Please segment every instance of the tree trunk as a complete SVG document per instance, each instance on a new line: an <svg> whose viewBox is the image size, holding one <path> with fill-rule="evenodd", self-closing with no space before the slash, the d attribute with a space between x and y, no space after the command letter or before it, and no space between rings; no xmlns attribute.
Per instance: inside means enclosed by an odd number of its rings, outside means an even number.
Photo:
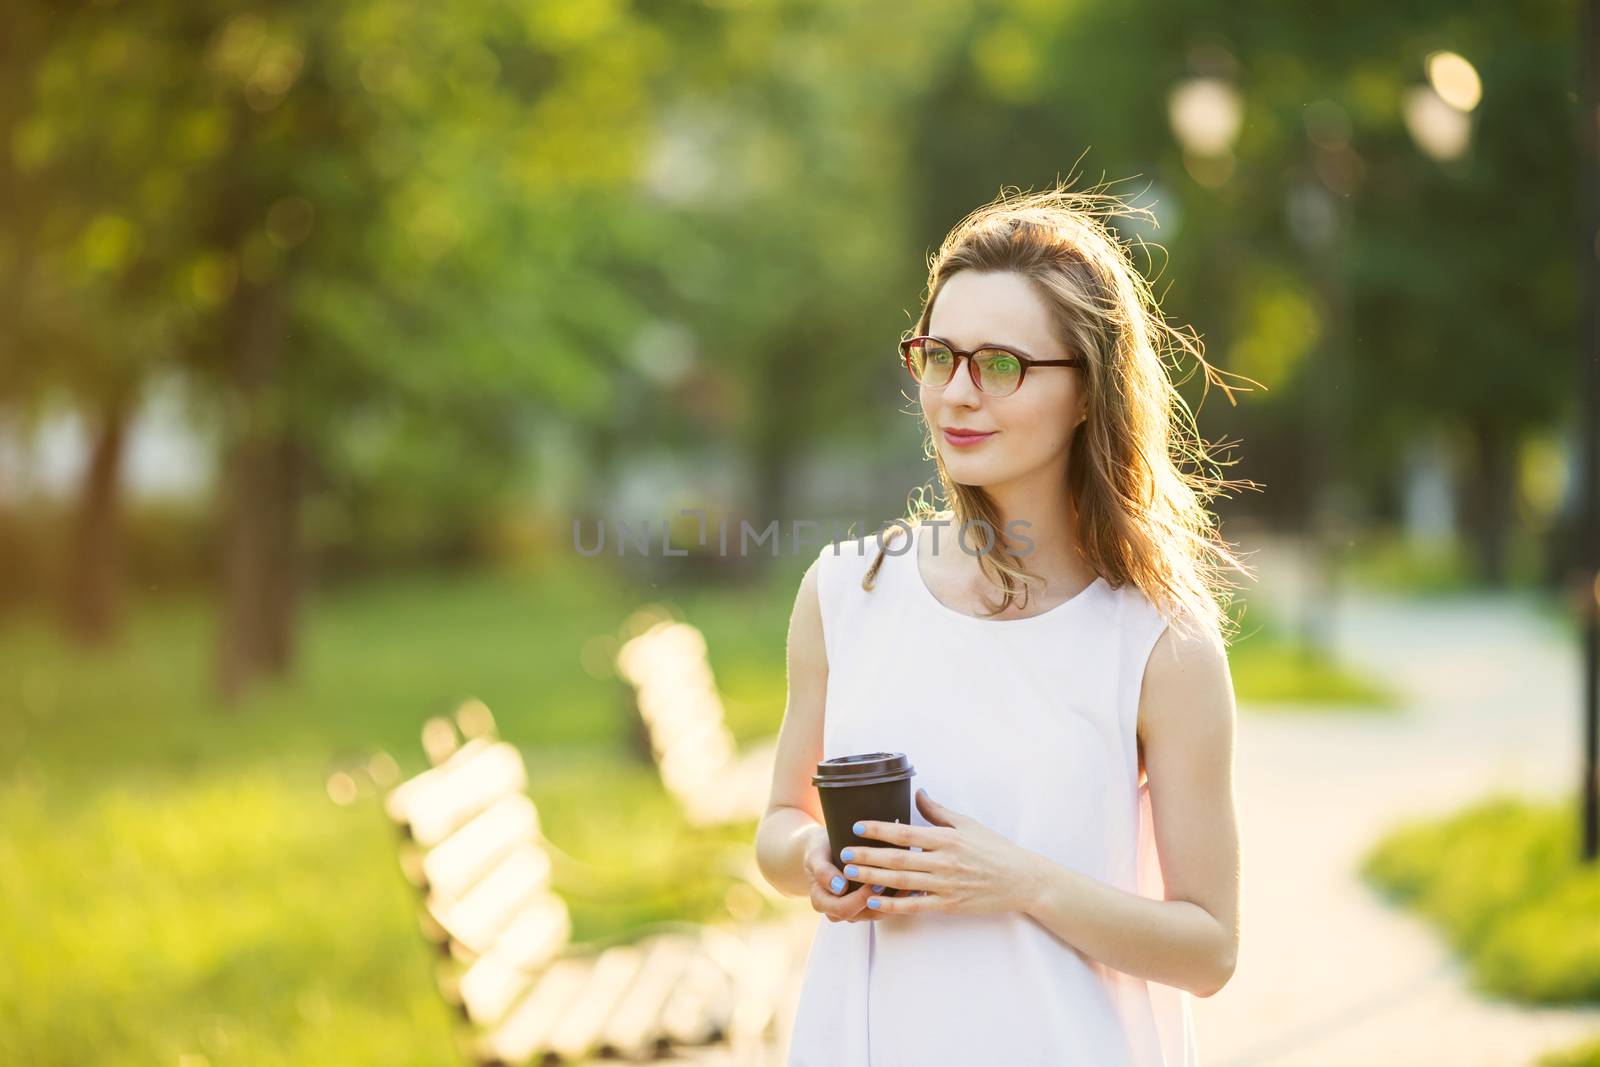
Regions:
<svg viewBox="0 0 1600 1067"><path fill-rule="evenodd" d="M263 561L262 668L273 676L285 676L293 665L302 573L298 525L303 473L303 456L299 445L285 434L273 441L267 453L270 502L263 541L265 556Z"/></svg>
<svg viewBox="0 0 1600 1067"><path fill-rule="evenodd" d="M132 403L130 395L120 391L106 400L98 415L93 446L81 485L65 578L63 612L64 629L73 640L85 646L107 645L114 637L120 617L121 528L120 471Z"/></svg>
<svg viewBox="0 0 1600 1067"><path fill-rule="evenodd" d="M1488 416L1477 416L1472 421L1472 474L1463 487L1464 498L1462 516L1468 542L1485 578L1491 585L1502 586L1507 578L1510 534L1513 518L1516 483L1516 438L1508 427Z"/></svg>
<svg viewBox="0 0 1600 1067"><path fill-rule="evenodd" d="M230 312L228 338L233 360L231 439L225 452L221 532L221 603L217 672L218 694L226 704L236 704L258 674L286 670L291 658L294 594L283 572L286 560L293 558L295 479L284 475L283 447L287 437L287 421L281 407L277 379L282 357L283 331L282 310L276 285L241 287Z"/></svg>
<svg viewBox="0 0 1600 1067"><path fill-rule="evenodd" d="M233 444L225 460L226 498L222 524L222 595L218 679L221 697L229 704L237 702L258 671L263 655L263 566L267 520L264 442L249 436Z"/></svg>

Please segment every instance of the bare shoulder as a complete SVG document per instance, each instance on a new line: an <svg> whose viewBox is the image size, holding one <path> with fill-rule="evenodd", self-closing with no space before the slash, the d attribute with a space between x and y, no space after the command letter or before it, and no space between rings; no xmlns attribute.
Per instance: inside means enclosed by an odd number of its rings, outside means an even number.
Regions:
<svg viewBox="0 0 1600 1067"><path fill-rule="evenodd" d="M802 576L791 613L788 650L792 668L797 655L804 665L827 667L824 649L820 586L823 563L820 557L811 562Z"/></svg>
<svg viewBox="0 0 1600 1067"><path fill-rule="evenodd" d="M1174 733L1187 738L1231 733L1235 709L1233 687L1225 647L1212 635L1203 632L1189 632L1175 623L1169 623L1157 640L1144 667L1139 704L1139 735L1145 740Z"/></svg>
<svg viewBox="0 0 1600 1067"><path fill-rule="evenodd" d="M1172 621L1164 629L1152 650L1146 665L1144 678L1147 682L1177 676L1194 680L1197 675L1210 676L1226 675L1228 667L1226 654L1222 645L1211 635L1201 632L1191 632Z"/></svg>

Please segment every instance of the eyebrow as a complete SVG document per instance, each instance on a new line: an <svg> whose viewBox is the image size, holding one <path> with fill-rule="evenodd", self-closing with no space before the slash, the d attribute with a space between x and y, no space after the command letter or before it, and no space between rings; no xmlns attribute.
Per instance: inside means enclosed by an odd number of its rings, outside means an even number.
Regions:
<svg viewBox="0 0 1600 1067"><path fill-rule="evenodd" d="M984 341L971 348L971 352L990 347L1003 348L1028 359L1036 358L1024 349L1014 344L989 341ZM954 345L953 341L945 337L934 335L948 344Z"/></svg>

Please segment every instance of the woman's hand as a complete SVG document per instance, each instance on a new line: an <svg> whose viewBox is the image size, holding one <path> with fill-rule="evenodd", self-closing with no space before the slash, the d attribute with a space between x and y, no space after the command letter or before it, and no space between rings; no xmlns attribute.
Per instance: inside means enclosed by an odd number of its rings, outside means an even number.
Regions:
<svg viewBox="0 0 1600 1067"><path fill-rule="evenodd" d="M856 824L856 834L906 847L853 847L843 851L846 877L902 889L901 896L871 896L865 912L881 914L929 912L984 914L1024 910L1035 876L1035 854L982 825L977 820L939 805L920 788L915 795L919 809L932 825L927 827L869 820Z"/></svg>
<svg viewBox="0 0 1600 1067"><path fill-rule="evenodd" d="M842 889L847 881L832 861L831 849L826 829L819 826L814 833L814 840L806 849L803 859L803 867L811 877L810 901L815 910L828 916L830 922L874 920L881 917L880 913L866 907L868 898L876 899L871 884L863 884L855 891L846 895L835 892L832 886L837 885Z"/></svg>

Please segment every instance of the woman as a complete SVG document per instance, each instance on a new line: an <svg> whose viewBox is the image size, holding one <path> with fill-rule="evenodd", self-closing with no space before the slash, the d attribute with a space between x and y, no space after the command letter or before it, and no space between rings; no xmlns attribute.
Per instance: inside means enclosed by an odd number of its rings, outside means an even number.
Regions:
<svg viewBox="0 0 1600 1067"><path fill-rule="evenodd" d="M1230 629L1221 566L1249 573L1216 534L1207 501L1232 483L1183 469L1208 457L1162 362L1173 349L1193 355L1214 381L1196 341L1164 325L1146 283L1103 218L1130 210L1111 195L1056 188L997 200L960 222L931 261L927 303L900 352L918 393L948 511L924 508L877 536L825 547L802 579L789 630L789 690L768 810L756 835L759 866L776 888L809 900L828 923L818 922L790 1041L790 1067L931 1067L968 1064L1192 1067L1197 1061L1187 998L1212 995L1231 978L1238 946L1238 842L1232 792L1234 702L1225 649ZM832 856L812 775L820 759L874 751L905 752L917 773L911 823L866 821L856 833L881 843Z"/></svg>

